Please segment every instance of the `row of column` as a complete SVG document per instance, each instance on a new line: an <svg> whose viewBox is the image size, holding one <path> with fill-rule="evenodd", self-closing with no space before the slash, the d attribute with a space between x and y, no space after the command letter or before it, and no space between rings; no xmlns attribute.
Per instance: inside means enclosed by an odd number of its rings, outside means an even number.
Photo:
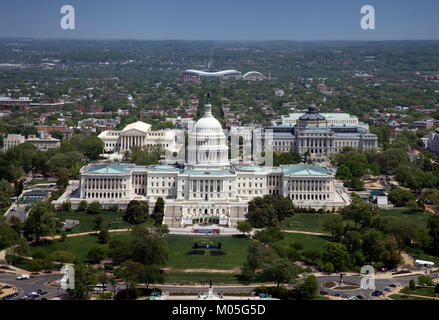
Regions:
<svg viewBox="0 0 439 320"><path fill-rule="evenodd" d="M122 189L126 189L126 184L124 183L122 178L94 178L92 179L86 179L85 182L85 189L98 190L107 190Z"/></svg>
<svg viewBox="0 0 439 320"><path fill-rule="evenodd" d="M290 180L287 185L287 189L291 191L329 191L330 188L329 181L315 180Z"/></svg>
<svg viewBox="0 0 439 320"><path fill-rule="evenodd" d="M302 139L302 147L332 147L332 140L330 139ZM328 141L328 144L326 144L326 141Z"/></svg>
<svg viewBox="0 0 439 320"><path fill-rule="evenodd" d="M223 190L222 181L220 180L191 180L190 183L190 188L191 192L218 192L222 192ZM206 185L207 187L207 191L206 190Z"/></svg>
<svg viewBox="0 0 439 320"><path fill-rule="evenodd" d="M124 150L128 150L133 146L140 146L144 145L145 141L145 137L143 136L121 136L121 149Z"/></svg>

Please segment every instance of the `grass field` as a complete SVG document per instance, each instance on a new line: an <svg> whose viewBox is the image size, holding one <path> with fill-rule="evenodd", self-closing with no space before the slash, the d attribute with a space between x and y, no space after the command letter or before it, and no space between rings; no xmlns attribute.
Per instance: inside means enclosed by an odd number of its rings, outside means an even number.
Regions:
<svg viewBox="0 0 439 320"><path fill-rule="evenodd" d="M330 216L332 214L310 213L297 213L292 216L287 218L279 223L279 228L286 230L295 230L313 232L325 233L322 224L326 217ZM405 208L394 208L390 209L379 209L379 216L391 216L397 218L406 217L413 221L421 228L426 228L428 219L431 214L429 212L419 213L412 213Z"/></svg>
<svg viewBox="0 0 439 320"><path fill-rule="evenodd" d="M304 234L288 233L284 233L285 235L283 242L288 243L298 243L302 244L304 250L318 250L322 251L323 247L329 240L329 238L323 236L319 236Z"/></svg>
<svg viewBox="0 0 439 320"><path fill-rule="evenodd" d="M426 300L429 298L425 298L409 296L397 294L394 294L389 296L392 300Z"/></svg>
<svg viewBox="0 0 439 320"><path fill-rule="evenodd" d="M408 287L406 287L400 291L402 293L418 295L423 296L432 297L436 297L436 295L434 291L434 287L422 288L418 288L414 291L410 291Z"/></svg>
<svg viewBox="0 0 439 320"><path fill-rule="evenodd" d="M226 254L222 256L204 255L188 255L187 253L193 250L192 246L195 241L199 243L206 237L180 236L168 236L167 239L169 258L167 267L179 269L194 268L223 269L232 269L236 267L240 267L246 259L249 241L247 238L233 237L219 237L211 238L214 243L221 242L223 252ZM56 240L46 243L38 245L31 245L31 254L40 248L49 254L57 250L62 250L71 252L75 254L77 258L84 260L89 248L94 245L106 247L107 245L98 244L96 240L96 235L88 235L68 238L63 242ZM111 239L118 238L122 239L128 237L128 232L122 232L120 233L111 233ZM204 251L212 251L207 249Z"/></svg>
<svg viewBox="0 0 439 320"><path fill-rule="evenodd" d="M124 211L118 212L103 211L102 214L96 215L88 214L84 212L77 212L73 211L69 212L61 211L56 212L56 217L60 219L60 221L64 221L67 219L79 220L80 221L79 225L73 227L71 231L66 233L77 233L93 231L95 224L95 220L97 216L101 216L103 219L103 227L110 229L118 229L127 228L132 225L123 220Z"/></svg>
<svg viewBox="0 0 439 320"><path fill-rule="evenodd" d="M96 237L93 233L93 235L87 235L67 238L64 242L58 240L54 240L47 243L42 243L38 245L34 244L30 246L30 250L31 254L39 249L43 249L48 255L55 251L59 250L68 251L74 254L77 258L84 261L89 248L94 245L103 246L101 247L106 247L109 245L98 244ZM121 233L111 233L111 239L120 238L125 238L129 235L126 231Z"/></svg>
<svg viewBox="0 0 439 320"><path fill-rule="evenodd" d="M239 274L233 274L211 273L191 273L189 274L185 272L165 272L165 281L168 283L174 283L174 282L178 285L182 283L186 284L188 283L199 284L203 281L205 281L205 287L207 288L210 280L215 284L230 284L243 283L242 279L240 278Z"/></svg>
<svg viewBox="0 0 439 320"><path fill-rule="evenodd" d="M405 208L393 208L388 210L382 209L379 210L379 215L382 216L389 216L397 218L406 217L415 222L418 227L425 229L427 226L427 222L432 213L427 212L419 213L412 213L408 210Z"/></svg>
<svg viewBox="0 0 439 320"><path fill-rule="evenodd" d="M241 266L246 259L249 242L248 238L236 237L206 237L200 236L196 237L192 236L169 236L167 239L169 256L168 267L181 269L190 268L230 269ZM207 238L212 242L216 244L221 241L222 246L221 250L226 254L222 256L202 255L188 255L187 253L193 250L192 246L195 242L199 243ZM212 250L205 250L206 253Z"/></svg>
<svg viewBox="0 0 439 320"><path fill-rule="evenodd" d="M50 181L46 179L38 178L37 179L33 179L29 184L28 182L28 185L45 184L53 183L57 181Z"/></svg>
<svg viewBox="0 0 439 320"><path fill-rule="evenodd" d="M279 223L279 227L284 230L295 230L324 233L322 223L326 217L330 216L330 214L310 213L297 213L292 216L287 218L283 221Z"/></svg>

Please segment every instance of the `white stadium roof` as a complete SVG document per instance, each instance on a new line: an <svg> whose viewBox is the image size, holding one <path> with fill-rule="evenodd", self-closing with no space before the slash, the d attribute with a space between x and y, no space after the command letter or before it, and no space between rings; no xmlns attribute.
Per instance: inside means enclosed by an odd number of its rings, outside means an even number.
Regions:
<svg viewBox="0 0 439 320"><path fill-rule="evenodd" d="M198 70L192 69L188 69L190 70L185 70L184 72L197 74L198 75L202 76L219 77L231 74L239 73L240 74L242 73L236 70L225 70L213 72L209 72Z"/></svg>

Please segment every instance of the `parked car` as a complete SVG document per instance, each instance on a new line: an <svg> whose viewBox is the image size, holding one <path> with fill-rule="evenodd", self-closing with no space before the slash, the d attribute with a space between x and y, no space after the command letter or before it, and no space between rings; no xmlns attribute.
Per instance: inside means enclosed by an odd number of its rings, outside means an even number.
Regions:
<svg viewBox="0 0 439 320"><path fill-rule="evenodd" d="M364 297L361 295L357 295L357 299L360 300L364 300Z"/></svg>
<svg viewBox="0 0 439 320"><path fill-rule="evenodd" d="M30 275L28 274L21 274L17 276L17 280L29 279L30 277Z"/></svg>

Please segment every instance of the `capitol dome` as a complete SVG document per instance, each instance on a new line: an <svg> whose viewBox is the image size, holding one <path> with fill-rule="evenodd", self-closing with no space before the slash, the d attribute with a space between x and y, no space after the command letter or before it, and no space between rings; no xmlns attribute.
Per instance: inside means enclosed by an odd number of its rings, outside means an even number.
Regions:
<svg viewBox="0 0 439 320"><path fill-rule="evenodd" d="M212 105L208 104L206 106L206 110L205 114L202 118L197 121L193 128L195 132L200 133L209 133L209 132L213 133L224 132L220 123L217 119L213 117L211 110L211 106Z"/></svg>
<svg viewBox="0 0 439 320"><path fill-rule="evenodd" d="M202 167L208 169L229 166L227 139L225 134L219 121L213 117L211 109L212 105L208 102L204 116L198 120L189 134L188 149L188 165L191 165L195 167Z"/></svg>

